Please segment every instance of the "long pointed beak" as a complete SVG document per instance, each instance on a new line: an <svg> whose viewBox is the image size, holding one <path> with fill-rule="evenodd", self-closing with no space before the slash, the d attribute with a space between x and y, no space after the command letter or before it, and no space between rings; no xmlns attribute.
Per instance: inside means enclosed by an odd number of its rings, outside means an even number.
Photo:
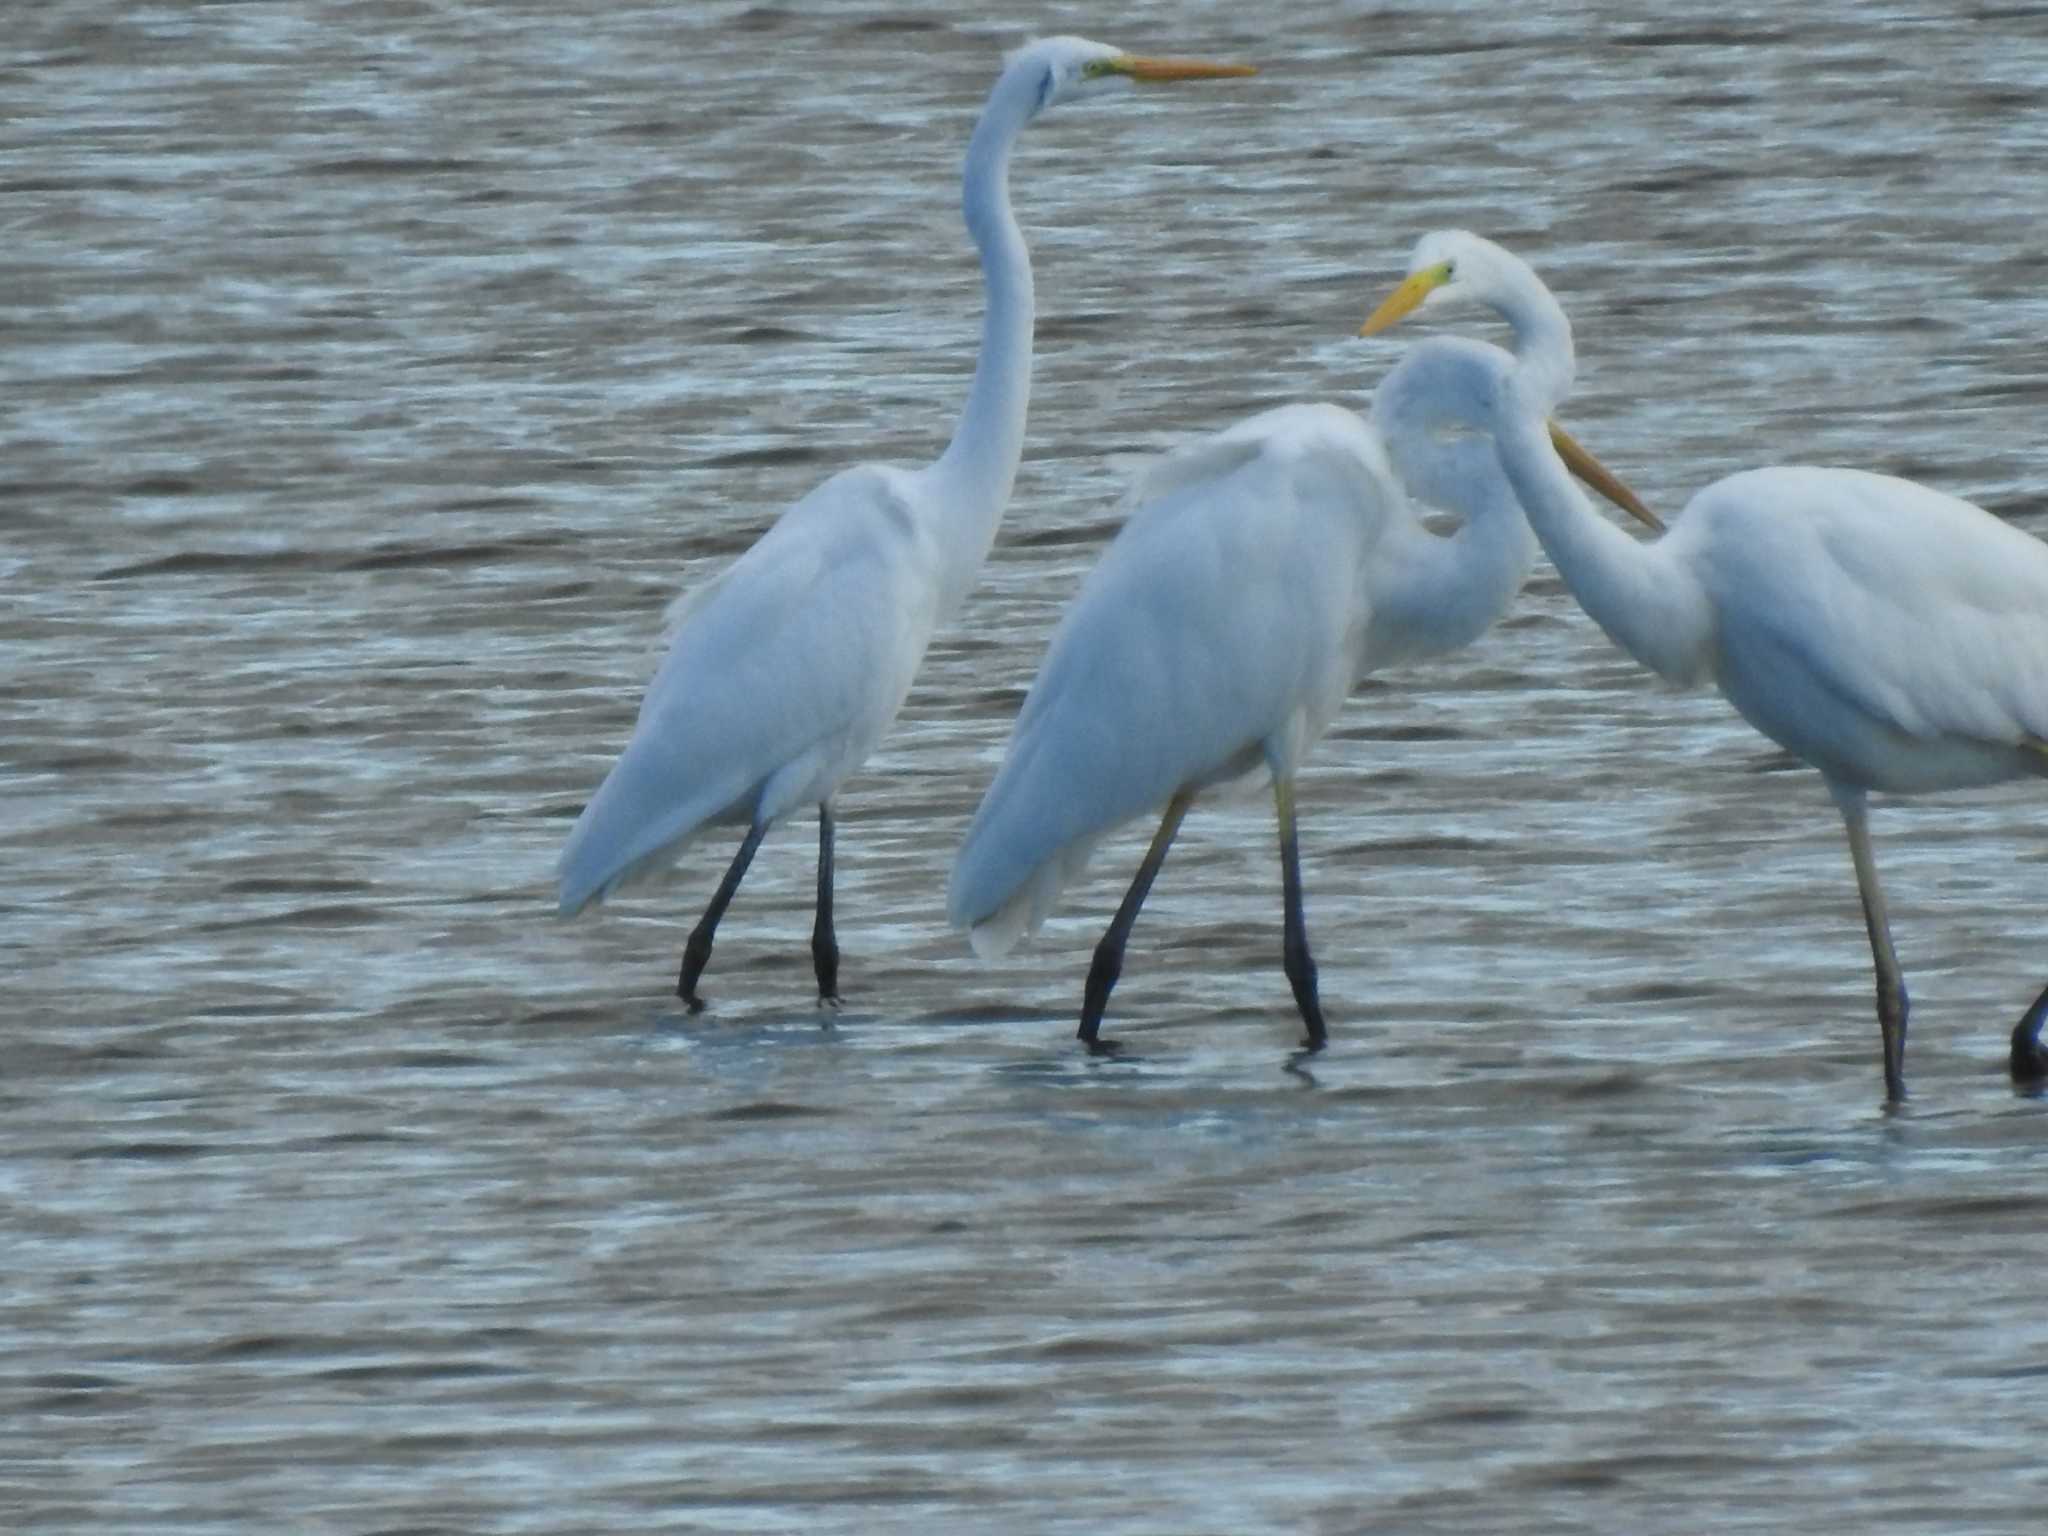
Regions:
<svg viewBox="0 0 2048 1536"><path fill-rule="evenodd" d="M1662 533L1666 525L1625 484L1553 420L1548 423L1550 439L1560 458L1569 470L1590 487L1652 529Z"/></svg>
<svg viewBox="0 0 2048 1536"><path fill-rule="evenodd" d="M1258 72L1256 66L1189 59L1153 58L1125 55L1116 60L1117 69L1137 82L1164 83L1201 79L1252 77Z"/></svg>
<svg viewBox="0 0 2048 1536"><path fill-rule="evenodd" d="M1393 326L1420 306L1429 295L1449 279L1450 270L1447 264L1441 264L1412 274L1395 289L1368 318L1357 333L1362 337L1375 335Z"/></svg>

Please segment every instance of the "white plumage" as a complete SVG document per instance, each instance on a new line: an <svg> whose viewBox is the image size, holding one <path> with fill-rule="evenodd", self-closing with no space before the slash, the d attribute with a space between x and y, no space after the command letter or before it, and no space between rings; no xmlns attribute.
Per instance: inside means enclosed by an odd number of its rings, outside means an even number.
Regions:
<svg viewBox="0 0 2048 1536"><path fill-rule="evenodd" d="M1905 480L1844 468L1775 466L1732 475L1698 492L1664 539L1640 545L1594 513L1570 482L1541 425L1548 382L1525 369L1496 392L1491 425L1502 464L1545 548L1578 601L1620 647L1675 684L1712 681L1753 726L1821 771L1845 821L1873 950L1888 1097L1901 1100L1908 1000L1893 947L1866 823L1869 790L1905 793L1983 785L2048 770L2048 546L1969 503ZM1495 245L1461 232L1438 232L1419 243L1408 279L1367 326L1377 329L1435 297L1464 295L1514 314L1546 290L1531 269ZM2010 1060L2015 1077L2040 1078L2045 1065L2037 1037L2048 1002L2046 989L2013 1030Z"/></svg>
<svg viewBox="0 0 2048 1536"><path fill-rule="evenodd" d="M647 691L628 747L580 818L561 856L560 909L565 915L672 861L695 832L716 823L776 821L793 810L822 801L868 756L899 710L938 619L933 538L911 515L903 471L865 465L836 476L797 503L727 570L674 604L670 648Z"/></svg>
<svg viewBox="0 0 2048 1536"><path fill-rule="evenodd" d="M1781 466L1736 473L1697 493L1667 539L1648 552L1689 574L1714 614L1713 644L1702 648L1714 680L1753 725L1830 777L1862 788L1907 793L1999 782L2039 765L2026 744L2048 738L2048 546L1960 499L1896 478L1849 469Z"/></svg>
<svg viewBox="0 0 2048 1536"><path fill-rule="evenodd" d="M984 956L998 954L1042 922L1102 835L1165 803L1167 817L1091 967L1079 1034L1092 1047L1129 928L1189 801L1207 786L1259 772L1274 779L1286 908L1283 959L1314 1049L1326 1036L1301 911L1290 782L1357 680L1376 666L1462 647L1505 610L1534 560L1535 544L1484 437L1446 435L1479 419L1493 383L1512 366L1507 354L1479 343L1438 340L1414 349L1378 390L1370 424L1336 405L1290 406L1260 414L1168 456L1140 482L1136 508L1062 617L1015 726L1005 761L976 813L953 867L948 912ZM1408 499L1410 490L1466 519L1450 539L1429 532ZM1541 335L1553 320L1539 304L1518 317L1518 335Z"/></svg>
<svg viewBox="0 0 2048 1536"><path fill-rule="evenodd" d="M1288 778L1327 727L1363 666L1367 553L1384 537L1400 492L1377 437L1357 415L1334 406L1305 405L1270 411L1169 456L1146 477L1137 509L1089 575L1058 627L1015 726L1004 764L977 812L956 860L948 897L949 914L986 957L1002 953L1022 932L1037 928L1099 837L1185 788L1197 790L1260 770Z"/></svg>
<svg viewBox="0 0 2048 1536"><path fill-rule="evenodd" d="M572 830L559 864L559 906L565 916L672 861L700 828L742 822L750 830L686 948L677 992L692 1008L714 930L767 828L790 811L814 803L821 813L818 909L812 947L821 1000L836 1001L837 948L831 916L832 796L877 744L901 707L934 629L957 612L985 558L1011 491L1021 454L1031 366L1033 295L1029 257L1008 200L1010 150L1027 124L1054 102L1146 80L1166 81L1252 73L1247 67L1141 59L1084 39L1054 37L1010 54L972 135L963 175L962 215L981 255L987 298L981 349L967 403L941 459L917 471L868 464L839 473L794 505L724 573L670 607L670 650L648 689L630 742Z"/></svg>

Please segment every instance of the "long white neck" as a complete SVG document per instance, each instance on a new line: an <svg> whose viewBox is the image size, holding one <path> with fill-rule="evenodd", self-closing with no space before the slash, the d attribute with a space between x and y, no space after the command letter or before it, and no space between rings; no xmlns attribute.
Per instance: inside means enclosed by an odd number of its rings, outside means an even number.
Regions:
<svg viewBox="0 0 2048 1536"><path fill-rule="evenodd" d="M987 555L1011 493L1021 458L1030 385L1035 304L1028 250L1009 203L1008 170L1012 146L1036 113L1043 70L1012 68L998 78L968 145L963 176L962 215L981 258L985 295L981 348L967 399L948 448L924 473L940 523L935 530L943 553L941 615L950 615L964 598Z"/></svg>
<svg viewBox="0 0 2048 1536"><path fill-rule="evenodd" d="M1391 404L1397 460L1410 494L1430 506L1459 513L1464 522L1452 537L1421 542L1409 566L1405 589L1396 599L1405 655L1424 657L1460 648L1477 639L1508 608L1534 565L1538 542L1489 444L1471 439L1438 440L1430 429L1435 423L1433 374L1504 377L1500 352L1440 349L1419 359L1418 381ZM1513 332L1512 362L1547 414L1569 395L1575 376L1575 350L1569 320L1555 298L1530 270L1501 270L1492 289L1492 304Z"/></svg>
<svg viewBox="0 0 2048 1536"><path fill-rule="evenodd" d="M1538 543L1487 442L1479 441L1484 454L1446 453L1426 484L1404 476L1410 494L1427 505L1460 514L1463 523L1450 537L1438 537L1416 523L1401 560L1389 563L1392 579L1375 605L1375 627L1388 637L1374 645L1373 663L1428 657L1459 649L1476 640L1507 610L1535 563Z"/></svg>
<svg viewBox="0 0 2048 1536"><path fill-rule="evenodd" d="M1526 383L1528 397L1539 402L1546 417L1569 396L1575 380L1575 347L1569 319L1549 289L1526 266L1518 272L1501 272L1499 284L1490 292L1490 303L1509 327L1513 336L1512 354Z"/></svg>
<svg viewBox="0 0 2048 1536"><path fill-rule="evenodd" d="M1501 465L1544 549L1578 602L1617 646L1670 682L1688 686L1706 679L1713 667L1714 613L1702 586L1666 546L1671 534L1655 543L1642 544L1597 513L1576 485L1551 445L1541 378L1532 380L1519 371L1501 382L1495 397L1494 439Z"/></svg>
<svg viewBox="0 0 2048 1536"><path fill-rule="evenodd" d="M1417 345L1382 385L1373 403L1372 419L1405 492L1416 502L1460 515L1463 523L1451 537L1437 537L1418 521L1397 523L1389 546L1374 558L1373 627L1366 657L1371 666L1443 653L1471 643L1506 610L1534 563L1538 546L1487 436L1441 436L1446 424L1479 425L1452 402L1484 398L1492 377L1506 374L1513 363L1495 347L1460 339L1438 338Z"/></svg>

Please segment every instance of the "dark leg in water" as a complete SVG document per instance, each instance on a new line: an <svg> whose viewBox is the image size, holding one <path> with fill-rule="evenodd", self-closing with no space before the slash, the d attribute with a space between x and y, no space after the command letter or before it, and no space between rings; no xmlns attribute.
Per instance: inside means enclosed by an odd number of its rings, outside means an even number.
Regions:
<svg viewBox="0 0 2048 1536"><path fill-rule="evenodd" d="M1162 821L1119 909L1095 951L1084 989L1084 1005L1077 1036L1093 1054L1108 1054L1117 1048L1116 1042L1099 1039L1098 1030L1110 994L1120 974L1127 937L1181 823L1194 798L1192 790L1177 791L1167 805Z"/></svg>
<svg viewBox="0 0 2048 1536"><path fill-rule="evenodd" d="M704 1005L696 990L697 982L710 956L715 930L746 872L768 828L764 823L751 827L701 919L691 933L686 943L678 985L678 995L692 1013L700 1011Z"/></svg>
<svg viewBox="0 0 2048 1536"><path fill-rule="evenodd" d="M1317 973L1305 930L1295 816L1291 781L1276 778L1274 790L1283 878L1284 918L1283 966L1308 1032L1303 1046L1310 1052L1320 1051L1326 1045L1327 1031L1318 996Z"/></svg>
<svg viewBox="0 0 2048 1536"><path fill-rule="evenodd" d="M1873 954L1888 1103L1899 1104L1906 1098L1903 1065L1910 1003L1890 935L1887 912L1874 861L1863 792L1829 784L1844 818Z"/></svg>
<svg viewBox="0 0 2048 1536"><path fill-rule="evenodd" d="M2042 992L2015 1027L2012 1035L2009 1068L2012 1080L2026 1084L2038 1084L2048 1079L2048 1052L2044 1052L2040 1038L2044 1020L2048 1020L2048 987Z"/></svg>
<svg viewBox="0 0 2048 1536"><path fill-rule="evenodd" d="M834 850L834 821L829 800L819 804L819 846L817 872L816 914L811 947L821 1006L840 1006L837 982L839 955L833 919Z"/></svg>

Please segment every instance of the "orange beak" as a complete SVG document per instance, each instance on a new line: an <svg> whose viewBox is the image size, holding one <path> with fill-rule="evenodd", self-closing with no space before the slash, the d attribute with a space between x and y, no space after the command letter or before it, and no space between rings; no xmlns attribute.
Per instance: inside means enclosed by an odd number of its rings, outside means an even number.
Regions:
<svg viewBox="0 0 2048 1536"><path fill-rule="evenodd" d="M1189 59L1163 59L1123 55L1114 62L1114 68L1136 81L1158 83L1203 79L1248 77L1257 74L1257 67L1240 64L1218 63Z"/></svg>
<svg viewBox="0 0 2048 1536"><path fill-rule="evenodd" d="M1547 426L1552 443L1565 466L1587 485L1652 529L1661 532L1665 525L1625 484L1555 422L1551 421Z"/></svg>

